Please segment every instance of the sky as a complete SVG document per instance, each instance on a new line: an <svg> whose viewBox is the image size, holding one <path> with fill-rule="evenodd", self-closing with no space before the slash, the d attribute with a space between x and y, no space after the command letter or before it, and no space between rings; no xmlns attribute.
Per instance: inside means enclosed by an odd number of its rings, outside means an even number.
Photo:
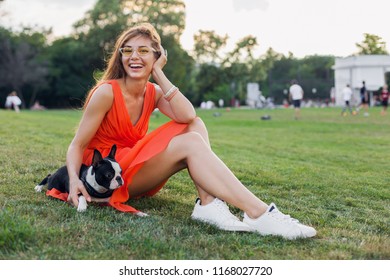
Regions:
<svg viewBox="0 0 390 280"><path fill-rule="evenodd" d="M389 14L390 2L385 0L242 0L184 0L186 7L186 27L181 39L182 47L190 52L193 48L193 35L200 30L214 31L221 36L228 35L229 39L225 52L233 49L236 43L247 35L251 35L257 38L258 46L254 54L260 55L265 53L268 48L272 48L276 51L286 55L290 52L297 57L302 57L310 55L331 55L342 57L352 55L358 51L356 44L363 41L365 33L379 35L387 44L387 50L390 51L390 18ZM34 25L47 28L52 27L55 36L65 36L72 31L72 24L83 17L85 12L93 7L97 0L3 0L0 10L8 14L0 17L0 25L16 28L22 24Z"/></svg>

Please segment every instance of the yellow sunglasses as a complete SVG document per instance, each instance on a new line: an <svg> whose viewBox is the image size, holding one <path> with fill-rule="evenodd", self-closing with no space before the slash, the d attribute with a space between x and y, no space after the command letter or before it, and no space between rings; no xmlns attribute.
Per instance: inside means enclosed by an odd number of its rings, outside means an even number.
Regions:
<svg viewBox="0 0 390 280"><path fill-rule="evenodd" d="M133 55L134 51L136 51L139 56L146 56L150 53L153 52L157 52L155 49L147 47L148 46L142 46L135 49L132 47L127 47L119 48L119 52L125 57L129 57Z"/></svg>

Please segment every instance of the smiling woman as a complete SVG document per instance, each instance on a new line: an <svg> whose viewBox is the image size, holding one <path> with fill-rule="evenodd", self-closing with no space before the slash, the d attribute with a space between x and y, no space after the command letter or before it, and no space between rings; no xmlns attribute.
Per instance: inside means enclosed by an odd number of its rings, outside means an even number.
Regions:
<svg viewBox="0 0 390 280"><path fill-rule="evenodd" d="M149 24L143 24L125 31L116 43L114 52L108 63L108 67L102 78L90 92L84 107L85 111L78 131L69 148L68 157L68 168L76 173L80 160L88 163L91 159L93 149L99 149L104 153L113 142L118 146L117 158L123 169L126 185L123 191L114 194L111 205L121 210L139 213L134 208L120 204L129 198L127 187L134 181L133 177L149 158L153 157L164 149L172 137L182 132L195 117L195 110L189 101L177 90L175 100L168 100L164 94L174 87L161 70L168 61L163 51L160 38L154 28ZM146 136L149 118L156 106L162 112L169 116L173 121ZM74 192L70 192L70 201L77 205L77 193L84 191L75 177ZM153 186L157 191L170 175L164 173ZM153 84L148 81L151 73L159 85ZM79 152L83 154L82 159Z"/></svg>
<svg viewBox="0 0 390 280"><path fill-rule="evenodd" d="M69 176L69 192L68 201L77 207L80 192L89 202L91 198L79 178L80 164L90 165L95 148L104 156L108 154L111 146L115 144L117 148L116 158L123 171L124 185L115 190L109 201L110 205L121 211L132 212L142 216L145 214L124 203L130 198L136 198L144 196L154 196L171 176L183 169L187 169L193 181L199 196L191 215L192 219L215 225L220 229L230 231L253 231L263 235L276 235L291 239L312 237L316 235L315 229L304 225L279 211L274 203L267 205L245 187L211 149L207 130L202 120L197 117L193 106L177 87L172 84L162 70L167 62L167 57L159 36L151 24L145 23L126 30L118 39L106 70L102 78L88 94L84 109L84 113L75 136L68 149L67 158L67 165ZM156 108L172 120L147 135L150 115ZM230 203L244 211L243 221L231 213L226 202ZM151 75L157 84L149 82Z"/></svg>

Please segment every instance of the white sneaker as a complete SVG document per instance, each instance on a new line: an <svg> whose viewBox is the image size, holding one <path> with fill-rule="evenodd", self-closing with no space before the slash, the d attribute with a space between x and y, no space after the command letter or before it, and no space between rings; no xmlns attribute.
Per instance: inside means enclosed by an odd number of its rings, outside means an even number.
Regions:
<svg viewBox="0 0 390 280"><path fill-rule="evenodd" d="M217 228L228 231L252 231L250 227L245 223L241 222L238 218L231 213L227 204L220 199L216 198L210 203L204 206L200 205L200 199L198 198L195 205L193 212L191 216L192 219L204 222L215 225Z"/></svg>
<svg viewBox="0 0 390 280"><path fill-rule="evenodd" d="M302 224L297 220L292 218L288 215L286 215L279 211L274 203L271 203L268 207L267 211L262 215L256 219L251 219L244 212L244 217L243 222L247 224L255 231L263 235L274 235L281 236L287 239L291 239L304 238L312 237L316 235L316 230L313 228Z"/></svg>

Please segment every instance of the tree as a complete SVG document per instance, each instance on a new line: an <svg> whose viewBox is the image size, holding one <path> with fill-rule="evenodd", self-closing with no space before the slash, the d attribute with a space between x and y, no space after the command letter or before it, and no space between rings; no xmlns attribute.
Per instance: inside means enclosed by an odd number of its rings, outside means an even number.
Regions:
<svg viewBox="0 0 390 280"><path fill-rule="evenodd" d="M386 44L382 39L382 38L376 35L367 33L364 33L364 40L360 43L356 43L356 45L359 49L358 54L363 55L373 55L388 54L388 52L386 49Z"/></svg>
<svg viewBox="0 0 390 280"><path fill-rule="evenodd" d="M331 68L334 63L334 56L308 56L301 59L295 58L291 53L287 56L275 52L270 48L263 57L261 62L266 70L268 75L264 83L265 94L274 98L275 102L279 103L288 98L288 89L292 79L297 79L304 90L305 94L305 99L322 100L329 98L329 91L334 83L334 74Z"/></svg>
<svg viewBox="0 0 390 280"><path fill-rule="evenodd" d="M44 31L40 32L36 30L26 27L24 27L22 31L18 33L13 33L10 31L0 27L0 86L2 86L16 91L22 100L22 107L26 107L26 102L22 87L29 85L32 90L32 94L30 91L30 105L34 100L38 89L46 87L47 83L45 78L47 74L48 63L42 54L42 52L46 45L46 36L51 31Z"/></svg>
<svg viewBox="0 0 390 280"><path fill-rule="evenodd" d="M227 84L225 74L221 67L214 64L207 63L199 64L196 74L195 94L193 102L198 105L203 101L211 100L215 102L222 98L220 92L216 93L217 89L221 87L222 85Z"/></svg>
<svg viewBox="0 0 390 280"><path fill-rule="evenodd" d="M90 11L86 12L84 17L73 25L74 29L71 35L54 41L47 51L51 61L50 72L51 98L52 106L77 106L81 104L87 91L94 85L95 79L104 69L118 36L125 30L141 22L149 22L153 24L161 36L163 47L169 51L169 57L176 58L169 61L164 70L168 77L184 92L189 91L192 95L190 82L192 73L193 59L180 47L179 38L184 30L185 18L185 6L182 0L158 0L154 1L144 0L114 0L110 1L98 0L95 5Z"/></svg>
<svg viewBox="0 0 390 280"><path fill-rule="evenodd" d="M314 55L312 56L308 56L298 61L300 68L299 67L300 73L302 86L305 92L305 97L312 100L320 99L322 100L330 98L329 93L331 88L334 84L334 71L331 69L335 62L334 56L322 56Z"/></svg>
<svg viewBox="0 0 390 280"><path fill-rule="evenodd" d="M254 49L258 44L256 38L250 35L243 38L237 42L235 48L223 57L220 56L221 50L226 45L228 37L219 35L212 31L207 31L201 30L194 36L195 46L195 56L200 64L196 73L197 91L197 101L207 100L211 100L215 102L222 98L228 105L232 98L237 98L241 100L246 100L246 93L247 83L252 82L259 82L265 79L266 75L264 68L259 59L254 58Z"/></svg>
<svg viewBox="0 0 390 280"><path fill-rule="evenodd" d="M112 43L120 32L138 23L149 22L153 24L161 37L170 37L178 41L184 30L185 24L185 3L181 0L157 0L153 1L147 0L111 0L113 1L98 0L93 9L87 12L84 18L74 24L76 38L82 38L83 36L96 35L95 32L100 32L100 37L105 40L100 42L100 46L107 46L107 43Z"/></svg>
<svg viewBox="0 0 390 280"><path fill-rule="evenodd" d="M248 62L252 60L253 60L253 52L254 48L258 45L256 37L254 37L250 35L247 36L241 39L236 43L236 47L230 52L224 62L225 64L229 64L237 62Z"/></svg>
<svg viewBox="0 0 390 280"><path fill-rule="evenodd" d="M265 78L266 72L258 59L253 56L254 48L258 45L257 38L250 35L244 37L237 42L235 47L226 57L223 63L230 86L231 91L229 94L231 98L237 98L242 101L246 100L247 90L247 83L258 83Z"/></svg>
<svg viewBox="0 0 390 280"><path fill-rule="evenodd" d="M80 41L70 37L56 40L46 51L50 61L50 65L49 78L51 91L47 97L47 106L54 107L79 107L89 89L93 86L94 82L93 72L98 63L102 63L98 58L94 59L90 52L91 48L86 48Z"/></svg>
<svg viewBox="0 0 390 280"><path fill-rule="evenodd" d="M223 36L218 35L213 31L199 30L194 36L194 49L195 55L198 61L207 62L217 63L221 59L219 53L221 49L226 46L227 41L228 37L227 35Z"/></svg>

